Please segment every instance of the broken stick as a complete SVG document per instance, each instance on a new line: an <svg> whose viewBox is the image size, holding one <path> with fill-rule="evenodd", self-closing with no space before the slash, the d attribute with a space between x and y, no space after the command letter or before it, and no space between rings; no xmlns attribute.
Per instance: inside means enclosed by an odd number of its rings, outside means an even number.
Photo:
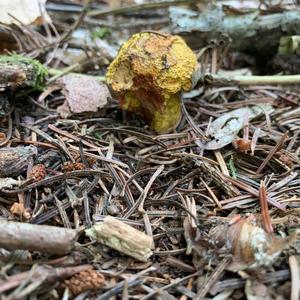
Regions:
<svg viewBox="0 0 300 300"><path fill-rule="evenodd" d="M99 222L89 229L85 231L87 235L95 239L99 242L107 246L136 259L145 263L152 254L151 247L153 241L151 237L127 224L115 218L109 216L104 219L104 222Z"/></svg>
<svg viewBox="0 0 300 300"><path fill-rule="evenodd" d="M62 255L71 252L75 245L77 238L77 232L76 230L53 226L42 225L38 225L8 221L4 220L0 220L0 247L9 250L23 249L33 251L38 251L46 253Z"/></svg>

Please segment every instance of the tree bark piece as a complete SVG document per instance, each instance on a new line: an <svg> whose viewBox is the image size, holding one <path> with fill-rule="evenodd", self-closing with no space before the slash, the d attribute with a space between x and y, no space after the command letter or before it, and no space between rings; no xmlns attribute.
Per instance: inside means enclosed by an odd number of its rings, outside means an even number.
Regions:
<svg viewBox="0 0 300 300"><path fill-rule="evenodd" d="M92 227L85 231L87 235L95 239L99 242L107 246L136 259L145 263L152 254L151 247L153 241L151 237L127 224L112 217L109 216L104 219L104 221L96 224Z"/></svg>
<svg viewBox="0 0 300 300"><path fill-rule="evenodd" d="M1 220L0 221L0 248L4 248L8 250L12 250L21 249L33 251L38 251L46 253L62 255L71 252L75 245L77 238L77 230L69 229L59 227L43 225L38 225Z"/></svg>
<svg viewBox="0 0 300 300"><path fill-rule="evenodd" d="M37 148L32 145L28 146L7 147L0 149L0 177L16 176L26 170L28 163L29 159L37 155Z"/></svg>
<svg viewBox="0 0 300 300"><path fill-rule="evenodd" d="M186 40L190 47L196 49L207 45L210 40L218 38L223 33L227 34L232 40L231 48L235 50L252 54L256 53L261 55L275 54L278 48L280 37L284 35L295 35L300 34L300 11L287 11L280 13L261 15L258 10L251 13L243 14L228 14L220 7L207 10L201 13L186 9L180 8L169 8L172 29L172 33L181 35Z"/></svg>

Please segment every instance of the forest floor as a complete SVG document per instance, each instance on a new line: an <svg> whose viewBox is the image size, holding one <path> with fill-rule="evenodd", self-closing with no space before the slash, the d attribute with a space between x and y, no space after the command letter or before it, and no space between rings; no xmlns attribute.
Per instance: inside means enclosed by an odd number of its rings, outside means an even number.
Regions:
<svg viewBox="0 0 300 300"><path fill-rule="evenodd" d="M242 81L212 84L207 76L202 81L199 75L192 89L180 95L182 118L176 128L166 133L155 133L140 116L120 109L119 100L105 84L106 69L117 55L119 47L134 33L173 33L169 12L170 3L145 1L138 5L133 1L91 1L86 7L82 1L47 1L46 10L51 21L47 24L45 16L39 25L15 23L0 25L0 36L5 34L0 45L2 54L17 53L36 59L49 70L42 87L20 87L15 77L14 87L0 88L0 232L0 299L216 299L300 299L300 244L299 237L300 215L300 95L299 84L280 85L280 76L295 74L292 59L274 66L274 53L261 66L261 57L232 49L218 39L206 44L205 50L190 45L206 74L237 74ZM275 82L248 84L242 82L245 75L275 75ZM98 224L108 223L108 236L100 238L88 234ZM193 5L184 7L198 11L204 11L209 4L199 1L191 1ZM241 5L232 14L241 13L244 1L232 1ZM177 8L185 1L176 1ZM281 6L281 11L293 8Z"/></svg>

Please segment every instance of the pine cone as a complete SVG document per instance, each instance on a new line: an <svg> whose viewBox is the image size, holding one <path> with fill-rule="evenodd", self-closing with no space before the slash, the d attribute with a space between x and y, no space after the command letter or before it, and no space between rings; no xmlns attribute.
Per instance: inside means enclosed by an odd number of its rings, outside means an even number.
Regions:
<svg viewBox="0 0 300 300"><path fill-rule="evenodd" d="M66 162L64 163L62 168L63 172L68 172L78 170L83 170L85 169L85 165L83 163L77 162Z"/></svg>
<svg viewBox="0 0 300 300"><path fill-rule="evenodd" d="M40 181L44 179L46 175L46 169L44 165L42 164L38 164L34 166L33 167L30 172L28 176L29 179L33 178L35 182L36 182Z"/></svg>
<svg viewBox="0 0 300 300"><path fill-rule="evenodd" d="M79 152L75 151L73 151L71 150L70 152L73 157L75 161L75 162L80 163L82 162L81 156ZM94 165L96 162L98 160L92 157L86 156L85 157L86 160L90 166Z"/></svg>
<svg viewBox="0 0 300 300"><path fill-rule="evenodd" d="M105 281L105 280L104 276L100 273L96 272L95 270L89 269L76 274L64 281L63 286L69 288L69 289L73 295L77 295L85 291L99 288L103 286Z"/></svg>

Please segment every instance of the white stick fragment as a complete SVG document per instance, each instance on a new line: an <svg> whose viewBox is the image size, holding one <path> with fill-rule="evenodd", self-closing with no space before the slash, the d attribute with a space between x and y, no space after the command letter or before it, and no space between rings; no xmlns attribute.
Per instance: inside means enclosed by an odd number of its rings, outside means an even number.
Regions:
<svg viewBox="0 0 300 300"><path fill-rule="evenodd" d="M99 242L122 253L132 257L142 262L146 262L148 258L152 255L151 247L153 241L151 237L127 224L113 217L107 216L103 222L99 222L89 229L85 230L86 235L93 238Z"/></svg>

